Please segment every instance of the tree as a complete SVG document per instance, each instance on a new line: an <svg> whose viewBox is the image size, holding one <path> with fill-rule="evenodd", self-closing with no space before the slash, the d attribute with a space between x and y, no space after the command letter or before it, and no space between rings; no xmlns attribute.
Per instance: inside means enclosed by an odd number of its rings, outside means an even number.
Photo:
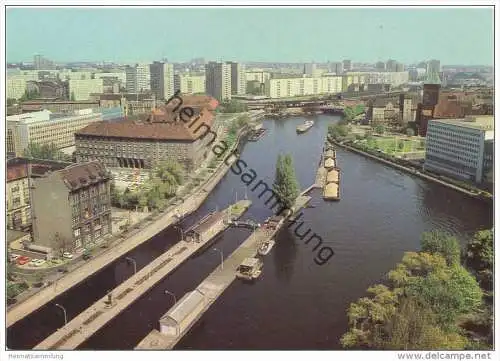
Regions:
<svg viewBox="0 0 500 361"><path fill-rule="evenodd" d="M71 246L71 244L67 238L63 236L58 232L57 231L54 235L54 243L59 250L60 254L61 258L62 257L64 253L70 250Z"/></svg>
<svg viewBox="0 0 500 361"><path fill-rule="evenodd" d="M449 266L460 263L460 254L461 252L459 243L457 239L449 234L436 230L435 230L431 232L423 232L421 240L421 247L423 252L434 254L439 254L443 256Z"/></svg>
<svg viewBox="0 0 500 361"><path fill-rule="evenodd" d="M299 187L291 155L288 154L283 156L278 154L276 165L275 181L273 185L273 189L276 193L284 206L291 209L295 202L295 201L299 194Z"/></svg>
<svg viewBox="0 0 500 361"><path fill-rule="evenodd" d="M406 135L409 136L409 137L414 136L415 133L413 129L411 128L407 128L406 131Z"/></svg>
<svg viewBox="0 0 500 361"><path fill-rule="evenodd" d="M376 133L380 134L384 134L385 130L385 127L381 124L377 124L374 129Z"/></svg>
<svg viewBox="0 0 500 361"><path fill-rule="evenodd" d="M464 257L465 265L473 272L483 288L489 291L493 290L493 264L494 260L493 241L493 234L492 230L482 230L475 233L472 239L468 243L466 247Z"/></svg>
<svg viewBox="0 0 500 361"><path fill-rule="evenodd" d="M403 140L399 140L398 143L398 149L401 151L403 151L405 146L405 144Z"/></svg>
<svg viewBox="0 0 500 361"><path fill-rule="evenodd" d="M39 159L58 160L64 161L71 162L71 156L59 151L54 143L48 144L44 144L40 145L40 144L31 142L28 146L24 151L24 156L26 157Z"/></svg>
<svg viewBox="0 0 500 361"><path fill-rule="evenodd" d="M247 112L247 105L239 101L233 99L228 101L224 101L222 104L222 112L225 113L234 113Z"/></svg>

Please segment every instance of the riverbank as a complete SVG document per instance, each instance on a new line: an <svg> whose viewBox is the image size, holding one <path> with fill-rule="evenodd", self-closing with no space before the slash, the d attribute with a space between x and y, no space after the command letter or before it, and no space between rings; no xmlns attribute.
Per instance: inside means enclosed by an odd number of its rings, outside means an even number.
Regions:
<svg viewBox="0 0 500 361"><path fill-rule="evenodd" d="M222 160L214 170L210 178L190 190L189 195L178 204L171 205L162 213L152 218L147 226L143 224L124 237L115 239L116 245L112 243L102 254L96 256L55 281L52 285L41 289L30 297L11 306L7 313L6 322L6 327L9 327L54 299L74 286L80 283L100 270L148 240L166 228L197 210L230 169L232 163L226 165ZM239 130L238 135L230 150L231 152L238 147L241 140L247 131L246 127Z"/></svg>
<svg viewBox="0 0 500 361"><path fill-rule="evenodd" d="M447 187L454 190L473 198L487 202L492 202L493 198L482 195L482 194L473 192L449 183L424 173L426 171L421 171L416 169L401 165L383 158L366 152L356 148L340 142L336 141L329 136L329 141L338 146L364 156L385 164L397 169L401 170L424 179L434 182Z"/></svg>

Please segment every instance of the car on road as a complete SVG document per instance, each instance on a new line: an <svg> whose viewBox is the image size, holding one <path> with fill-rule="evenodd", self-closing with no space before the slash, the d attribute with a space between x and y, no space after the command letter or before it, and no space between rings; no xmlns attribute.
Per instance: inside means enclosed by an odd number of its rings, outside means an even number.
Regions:
<svg viewBox="0 0 500 361"><path fill-rule="evenodd" d="M71 259L73 258L73 254L72 254L68 252L64 252L62 256L64 257L62 258Z"/></svg>
<svg viewBox="0 0 500 361"><path fill-rule="evenodd" d="M17 264L20 265L24 265L28 263L29 261L30 263L30 258L26 256L19 256L21 257L17 258Z"/></svg>
<svg viewBox="0 0 500 361"><path fill-rule="evenodd" d="M46 262L46 260L42 259L38 259L38 261L37 259L35 263L34 261L35 266L38 267L39 267L45 264Z"/></svg>
<svg viewBox="0 0 500 361"><path fill-rule="evenodd" d="M35 267L37 263L39 260L40 259L33 259L28 263L28 267L29 266Z"/></svg>
<svg viewBox="0 0 500 361"><path fill-rule="evenodd" d="M12 262L14 262L21 256L16 254L11 254L10 257L10 261Z"/></svg>

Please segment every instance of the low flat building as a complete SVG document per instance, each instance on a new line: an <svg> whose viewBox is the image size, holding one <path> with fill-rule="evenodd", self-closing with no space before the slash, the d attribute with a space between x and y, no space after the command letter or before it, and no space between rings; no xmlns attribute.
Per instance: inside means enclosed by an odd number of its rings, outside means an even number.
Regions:
<svg viewBox="0 0 500 361"><path fill-rule="evenodd" d="M98 244L111 234L112 227L111 216L110 184L111 178L110 174L103 165L97 162L89 162L80 164L71 165L63 169L49 173L42 177L33 180L32 205L33 227L33 240L35 245L47 247L57 250L62 250L71 252Z"/></svg>
<svg viewBox="0 0 500 361"><path fill-rule="evenodd" d="M69 113L73 112L77 110L98 108L100 105L99 101L90 100L80 101L67 101L55 99L51 100L36 100L25 101L21 105L21 112L24 113L36 112L44 110L48 110L54 113Z"/></svg>
<svg viewBox="0 0 500 361"><path fill-rule="evenodd" d="M491 150L485 145L493 141L494 137L494 130L493 126L494 120L493 116L473 116L462 119L436 119L429 121L427 130L426 151L424 169L452 176L459 179L470 180L480 184L484 179L487 172L491 170L493 166ZM485 163L487 168L485 172Z"/></svg>
<svg viewBox="0 0 500 361"><path fill-rule="evenodd" d="M13 153L16 156L23 156L30 143L42 145L48 145L53 144L59 149L70 147L75 145L74 133L88 125L102 120L102 114L91 109L76 110L74 114L63 114L53 113L47 110L36 112L10 116L7 117L7 152Z"/></svg>

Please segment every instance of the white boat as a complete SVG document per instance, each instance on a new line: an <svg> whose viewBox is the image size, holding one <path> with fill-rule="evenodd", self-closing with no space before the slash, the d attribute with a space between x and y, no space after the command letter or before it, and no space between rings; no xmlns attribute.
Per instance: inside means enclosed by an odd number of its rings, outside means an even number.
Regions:
<svg viewBox="0 0 500 361"><path fill-rule="evenodd" d="M264 242L259 246L258 250L258 254L263 256L268 254L274 246L275 242L274 240L269 240Z"/></svg>
<svg viewBox="0 0 500 361"><path fill-rule="evenodd" d="M303 123L304 124L299 125L296 129L297 133L303 133L310 129L314 124L314 121L310 120L308 120Z"/></svg>
<svg viewBox="0 0 500 361"><path fill-rule="evenodd" d="M260 259L256 258L246 258L236 270L236 277L246 280L253 280L259 277L262 272L263 263Z"/></svg>

